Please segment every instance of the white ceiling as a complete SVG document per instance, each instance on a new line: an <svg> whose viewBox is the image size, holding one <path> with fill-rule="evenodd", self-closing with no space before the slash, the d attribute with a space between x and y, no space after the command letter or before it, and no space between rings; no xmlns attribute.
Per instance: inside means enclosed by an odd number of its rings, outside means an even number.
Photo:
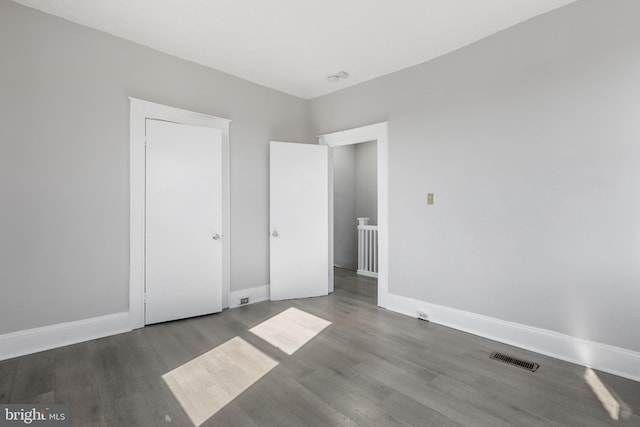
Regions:
<svg viewBox="0 0 640 427"><path fill-rule="evenodd" d="M523 21L576 0L13 0L19 3L138 43L302 98L312 98L432 59ZM345 70L351 77L336 83L327 82L327 76Z"/></svg>

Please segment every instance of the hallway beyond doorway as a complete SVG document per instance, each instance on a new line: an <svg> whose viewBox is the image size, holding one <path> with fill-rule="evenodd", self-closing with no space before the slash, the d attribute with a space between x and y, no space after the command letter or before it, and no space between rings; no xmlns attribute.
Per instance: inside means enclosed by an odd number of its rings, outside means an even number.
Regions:
<svg viewBox="0 0 640 427"><path fill-rule="evenodd" d="M342 298L350 300L356 300L362 303L369 305L377 306L377 279L356 274L356 272L352 270L338 267L334 267L334 292Z"/></svg>

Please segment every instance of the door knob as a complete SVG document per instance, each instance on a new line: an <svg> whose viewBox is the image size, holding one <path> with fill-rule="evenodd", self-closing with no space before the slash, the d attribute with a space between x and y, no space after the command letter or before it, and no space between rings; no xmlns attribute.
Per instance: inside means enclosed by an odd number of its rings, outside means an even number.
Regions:
<svg viewBox="0 0 640 427"><path fill-rule="evenodd" d="M214 233L212 237L213 240L219 240L222 236L221 234L215 233Z"/></svg>
<svg viewBox="0 0 640 427"><path fill-rule="evenodd" d="M279 234L277 230L275 230L270 234L274 237L279 237Z"/></svg>

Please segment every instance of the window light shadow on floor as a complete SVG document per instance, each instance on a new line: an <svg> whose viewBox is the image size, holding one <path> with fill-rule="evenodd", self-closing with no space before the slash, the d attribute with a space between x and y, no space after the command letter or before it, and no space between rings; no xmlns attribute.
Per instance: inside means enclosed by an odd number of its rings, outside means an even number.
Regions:
<svg viewBox="0 0 640 427"><path fill-rule="evenodd" d="M240 337L236 337L163 375L163 379L195 426L199 426L279 364Z"/></svg>
<svg viewBox="0 0 640 427"><path fill-rule="evenodd" d="M249 331L290 356L332 323L330 322L301 310L292 307L266 320L252 328Z"/></svg>
<svg viewBox="0 0 640 427"><path fill-rule="evenodd" d="M162 375L163 379L194 425L198 427L274 368L278 363L242 338L236 337ZM261 323L249 331L287 354L291 355L332 323L293 307Z"/></svg>
<svg viewBox="0 0 640 427"><path fill-rule="evenodd" d="M625 419L632 415L630 408L620 399L615 396L604 384L595 372L591 369L587 368L584 375L585 380L609 415L612 420L617 421L621 419Z"/></svg>

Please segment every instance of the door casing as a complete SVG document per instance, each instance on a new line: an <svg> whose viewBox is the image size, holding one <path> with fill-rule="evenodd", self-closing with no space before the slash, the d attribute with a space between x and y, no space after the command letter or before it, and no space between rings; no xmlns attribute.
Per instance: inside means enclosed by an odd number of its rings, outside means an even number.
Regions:
<svg viewBox="0 0 640 427"><path fill-rule="evenodd" d="M129 284L130 288L129 303L130 324L132 329L144 327L145 322L144 309L145 258L145 124L147 119L162 120L176 123L220 129L222 134L222 246L222 300L223 308L228 306L230 259L230 215L229 192L229 134L230 120L129 97L130 103L130 271Z"/></svg>
<svg viewBox="0 0 640 427"><path fill-rule="evenodd" d="M389 268L389 258L388 195L388 122L383 122L365 126L318 136L320 144L333 147L373 141L377 141L377 150L378 226L378 306L386 308L388 304ZM329 267L333 268L334 260L333 174L333 166L332 151L330 148L329 153L329 238ZM329 283L330 293L334 288L333 275L330 275Z"/></svg>

